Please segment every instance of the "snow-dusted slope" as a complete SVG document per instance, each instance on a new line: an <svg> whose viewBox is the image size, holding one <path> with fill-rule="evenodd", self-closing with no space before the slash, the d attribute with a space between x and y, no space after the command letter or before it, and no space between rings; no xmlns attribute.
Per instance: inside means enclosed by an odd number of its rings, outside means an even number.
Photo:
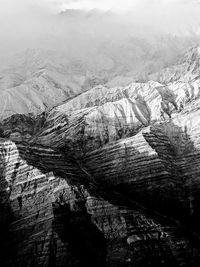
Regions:
<svg viewBox="0 0 200 267"><path fill-rule="evenodd" d="M8 252L6 259L8 266L13 266L14 261L30 266L34 263L41 265L45 261L48 266L55 262L73 262L74 257L69 252L70 245L75 239L74 252L79 251L78 243L86 259L92 252L95 259L104 246L90 228L91 224L96 227L106 239L107 262L109 266L116 266L122 260L123 265L137 260L137 265L164 266L199 266L200 258L199 240L200 166L200 101L198 79L189 82L177 80L165 85L157 82L139 83L132 83L128 86L111 88L104 86L98 86L38 116L15 114L0 123L1 189L0 201L2 206L0 219L3 233L9 228L11 236L3 249ZM10 253L14 247L17 253L10 258Z"/></svg>
<svg viewBox="0 0 200 267"><path fill-rule="evenodd" d="M63 55L52 51L28 50L24 53L21 53L12 59L10 63L8 59L6 68L0 71L0 119L5 118L17 113L22 114L32 113L37 114L49 109L58 104L79 94L88 89L92 86L99 83L103 83L102 79L96 79L95 77L91 77L83 70L81 65L72 62Z"/></svg>
<svg viewBox="0 0 200 267"><path fill-rule="evenodd" d="M188 82L196 80L200 78L199 74L200 66L200 46L195 46L197 47L193 47L187 51L187 52L182 55L179 56L179 58L175 64L166 68L163 69L159 72L157 72L151 75L150 76L151 79L160 81L161 82L166 83L173 82L179 80L183 82Z"/></svg>

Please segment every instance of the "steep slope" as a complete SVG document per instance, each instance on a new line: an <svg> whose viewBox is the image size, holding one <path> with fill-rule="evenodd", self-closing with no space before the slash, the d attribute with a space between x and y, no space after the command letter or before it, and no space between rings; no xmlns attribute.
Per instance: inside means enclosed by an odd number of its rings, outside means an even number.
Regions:
<svg viewBox="0 0 200 267"><path fill-rule="evenodd" d="M200 50L200 46L195 46L197 47L193 47L185 53L183 55L179 56L179 60L173 66L169 66L168 68L163 69L159 72L157 72L154 74L150 75L150 78L158 81L166 83L173 82L179 80L183 82L189 82L194 81L199 78L199 70Z"/></svg>
<svg viewBox="0 0 200 267"><path fill-rule="evenodd" d="M109 191L107 195L105 186L96 189L90 188L89 191L94 194L104 195L104 199L110 198L116 205L112 205L104 200L92 197L83 186L69 186L65 179L76 183L88 181L86 176L65 157L65 164L62 163L62 155L56 154L53 150L41 147L28 147L21 144L17 145L10 141L1 139L1 229L5 237L2 248L3 254L2 262L7 266L74 266L87 264L87 266L123 266L134 262L138 267L142 264L165 266L191 266L200 263L193 251L195 246L185 235L183 229L172 223L168 224L161 220L161 224L156 216L146 214L146 210L121 207L120 203L124 202L120 195L116 195ZM56 175L60 174L62 179ZM71 178L74 174L75 180Z"/></svg>
<svg viewBox="0 0 200 267"><path fill-rule="evenodd" d="M88 150L93 150L109 142L125 137L131 136L136 134L144 127L148 126L164 119L168 119L179 110L181 105L184 105L183 101L186 100L186 95L184 96L181 90L170 88L154 82L150 82L146 84L142 83L133 83L124 88L121 87L109 89L105 87L96 87L53 109L48 113L43 128L35 137L36 142L49 146L53 145L57 147L63 147L65 144L75 152L74 145L79 147L79 154L82 150L83 154Z"/></svg>
<svg viewBox="0 0 200 267"><path fill-rule="evenodd" d="M85 173L81 173L65 156L65 164L61 163L63 156L50 149L39 147L29 147L15 144L9 140L1 139L1 228L3 239L2 249L3 253L2 263L6 266L74 266L87 264L87 266L105 266L105 262L111 266L122 266L133 260L138 254L137 264L148 262L152 264L165 262L163 266L175 265L176 257L180 253L180 249L175 247L181 235L174 226L170 228L161 225L145 213L110 204L104 200L92 197L83 186L69 186L65 179L69 179L72 184L72 176L74 175L79 179L74 183L86 181ZM181 243L187 246L187 256L190 256L191 243L182 237ZM130 245L137 241L137 254L132 249ZM148 255L143 254L144 247ZM155 246L159 252L153 251ZM61 174L62 179L55 174ZM125 242L128 236L128 244ZM81 175L84 179L80 179ZM183 260L180 256L179 260Z"/></svg>
<svg viewBox="0 0 200 267"><path fill-rule="evenodd" d="M105 82L104 80L86 73L86 70L79 64L70 59L66 59L65 54L59 53L53 51L33 50L29 49L23 53L21 53L13 58L10 64L8 60L7 66L4 66L0 73L0 119L5 118L17 113L22 114L32 113L37 114L49 109L58 104L79 94L84 91L89 89L93 86Z"/></svg>
<svg viewBox="0 0 200 267"><path fill-rule="evenodd" d="M0 220L2 232L6 234L2 244L5 266L128 266L200 266L200 246L199 231L200 215L199 210L200 130L200 100L198 80L190 83L180 79L166 85L157 82L133 83L126 87L117 87L109 89L105 86L98 86L38 116L28 115L14 115L1 122L0 129L0 160L1 190L0 194L1 212Z"/></svg>

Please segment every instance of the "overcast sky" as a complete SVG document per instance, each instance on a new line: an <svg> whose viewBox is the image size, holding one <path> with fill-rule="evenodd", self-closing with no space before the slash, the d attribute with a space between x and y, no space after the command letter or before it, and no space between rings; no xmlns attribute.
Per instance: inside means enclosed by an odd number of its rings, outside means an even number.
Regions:
<svg viewBox="0 0 200 267"><path fill-rule="evenodd" d="M131 29L140 27L140 31L144 27L148 26L148 33L153 35L158 32L165 34L187 35L188 30L196 33L200 33L200 7L199 0L0 0L0 34L1 38L0 47L0 51L12 51L18 48L24 49L28 46L33 45L41 37L46 38L45 35L52 34L52 28L56 32L60 31L60 25L56 24L54 19L56 14L67 9L74 9L89 10L93 9L110 10L119 15L117 22L119 27L120 23L126 26L125 32L129 33ZM112 18L104 23L101 30L98 24L99 31L103 31L109 35L111 33L106 29L115 30L108 25L113 23ZM77 17L77 21L73 20L77 29L82 27L82 22ZM92 25L88 24L85 30L89 32ZM62 28L69 30L69 23ZM97 30L96 37L100 33ZM144 35L147 33L144 29Z"/></svg>
<svg viewBox="0 0 200 267"><path fill-rule="evenodd" d="M163 23L164 18L168 24L173 27L173 24L187 24L196 26L200 21L200 0L0 0L0 19L6 19L10 15L18 15L26 17L28 13L28 15L34 15L38 16L42 13L44 14L57 13L66 9L76 9L89 10L93 9L110 10L115 11L123 14L127 12L131 12L135 15L131 17L133 21L141 20L145 19L154 21L157 20L156 23Z"/></svg>
<svg viewBox="0 0 200 267"><path fill-rule="evenodd" d="M165 14L166 17L175 16L179 19L181 24L184 20L189 21L196 20L200 22L199 14L200 8L200 0L0 0L0 18L4 18L11 14L20 14L22 15L26 13L35 11L39 12L54 13L68 9L81 9L85 10L96 9L117 11L119 13L123 13L129 11L137 12L139 17L140 13L150 14L152 15L152 19L159 14ZM186 17L183 19L183 15Z"/></svg>
<svg viewBox="0 0 200 267"><path fill-rule="evenodd" d="M190 8L195 7L200 1L198 0L0 0L0 11L5 14L12 12L21 12L29 8L37 7L45 9L49 11L50 10L54 12L68 8L79 9L92 9L96 8L104 10L115 9L119 11L130 10L136 8L141 8L139 7L145 8L145 6L152 6L159 8L162 6L169 8L186 8L184 7Z"/></svg>

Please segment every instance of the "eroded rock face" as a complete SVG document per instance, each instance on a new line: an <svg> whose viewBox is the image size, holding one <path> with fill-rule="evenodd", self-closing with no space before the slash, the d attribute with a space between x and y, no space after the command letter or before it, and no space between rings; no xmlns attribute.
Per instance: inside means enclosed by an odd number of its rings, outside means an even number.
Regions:
<svg viewBox="0 0 200 267"><path fill-rule="evenodd" d="M11 141L1 139L1 169L2 173L1 180L1 205L2 209L1 224L4 230L5 239L3 247L5 251L4 266L82 266L86 264L90 266L122 266L134 263L139 266L143 264L160 264L160 266L177 266L182 263L186 264L186 258L189 257L189 262L192 262L190 257L194 256L191 251L193 247L190 241L180 233L180 229L174 225L160 224L158 219L147 215L144 210L132 209L121 206L124 202L120 197L106 190L102 193L93 187L89 189L90 193L82 186L69 185L66 180L55 175L57 171L56 165L49 167L50 163L46 166L45 159L42 166L38 162L31 165L28 156L32 153L23 154L21 145L17 145ZM40 147L34 147L37 152L37 160L40 161L40 156L51 158L48 150ZM65 174L72 182L71 176L81 171L74 168L69 171L69 166ZM104 199L114 200L115 205L97 197L91 197L91 193L104 196ZM52 152L52 159L56 160L56 155ZM48 168L54 172L47 172ZM183 258L182 252L186 253ZM57 164L61 161L59 157ZM34 165L40 166L37 169Z"/></svg>
<svg viewBox="0 0 200 267"><path fill-rule="evenodd" d="M6 237L2 241L3 261L5 266L144 266L200 266L199 230L200 216L199 209L200 135L200 108L198 78L193 85L180 79L165 85L153 81L145 84L134 83L124 88L108 88L99 86L39 116L14 115L0 123L0 173L1 235Z"/></svg>
<svg viewBox="0 0 200 267"><path fill-rule="evenodd" d="M66 180L55 175L57 171L56 167L50 167L43 162L42 166L39 164L40 156L51 158L48 150L40 147L34 147L35 154L37 150L38 169L30 163L30 151L26 154L22 153L23 148L8 140L1 139L1 225L3 229L2 234L5 238L3 245L4 256L3 263L7 266L83 266L85 263L88 266L105 266L106 262L111 266L129 264L127 263L135 257L130 245L136 240L132 240L134 235L138 236L137 249L137 253L142 254L143 246L147 247L150 239L158 248L165 247L170 256L166 258L166 263L173 262L175 258L170 251L170 246L167 240L167 234L164 234L165 229L160 225L147 216L140 212L111 204L105 200L90 196L89 192L82 186L69 186ZM158 262L162 261L159 254L155 253L150 257L143 256L143 261ZM74 172L75 176L80 170L70 169L70 175L67 167L65 175L71 177ZM52 150L52 159L55 160L56 156ZM49 167L54 172L47 172ZM136 224L139 229L135 230ZM61 161L59 157L57 164ZM144 231L143 227L149 229ZM126 241L128 235L130 238Z"/></svg>
<svg viewBox="0 0 200 267"><path fill-rule="evenodd" d="M59 163L63 161L58 154L49 154L49 150L40 147L34 147L34 151L28 153L29 157L32 153L37 153L38 169L31 164L31 158L26 158L27 154L23 154L21 145L18 149L15 143L8 140L1 139L1 224L3 228L2 234L6 237L1 247L5 249L3 266L74 266L77 264L82 267L86 260L90 260L91 252L94 258L87 266L93 266L95 257L100 253L99 265L106 260L106 253L105 246L106 239L102 233L91 221L97 220L99 226L107 236L111 235L111 225L118 227L117 221L120 221L120 210L104 201L99 202L91 197L83 187L69 186L65 179L61 179L52 172L48 172L48 168L53 169L49 166L50 162L40 165L38 157L46 157L54 159L58 159L56 169L63 169ZM80 169L76 171L68 166L65 175L72 177L73 175L81 177ZM108 206L112 207L112 218L107 224L102 219L107 216L106 210L111 210ZM76 254L75 248L78 244L83 247L84 251L79 256L79 249ZM122 235L124 235L125 230L121 229ZM98 235L101 242L99 245L98 239ZM104 248L101 247L101 243L104 244Z"/></svg>

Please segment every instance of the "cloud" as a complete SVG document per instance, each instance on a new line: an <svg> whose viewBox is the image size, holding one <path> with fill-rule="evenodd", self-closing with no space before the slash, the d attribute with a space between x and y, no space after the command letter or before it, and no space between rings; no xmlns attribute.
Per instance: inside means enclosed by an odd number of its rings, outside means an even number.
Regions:
<svg viewBox="0 0 200 267"><path fill-rule="evenodd" d="M200 4L199 6L200 0L66 0L58 1L54 0L54 4L57 3L61 10L70 9L93 10L91 9L111 10L119 14L127 15L129 23L141 24L147 24L154 30L162 30L165 32L176 34L187 32L188 29L193 30L198 28L200 24Z"/></svg>
<svg viewBox="0 0 200 267"><path fill-rule="evenodd" d="M178 6L179 8L183 7L183 5L187 4L187 8L189 6L191 7L200 2L199 0L56 0L51 0L58 3L62 9L88 9L88 10L97 8L98 9L109 10L113 10L114 9L120 11L130 11L133 9L148 8L151 6L159 8L160 7L168 7L172 8L172 10Z"/></svg>
<svg viewBox="0 0 200 267"><path fill-rule="evenodd" d="M1 38L0 47L0 54L4 54L33 47L37 47L43 45L43 47L57 49L62 45L67 47L72 46L74 50L79 51L85 50L86 55L91 43L106 42L110 41L114 42L125 43L130 37L139 38L143 38L148 41L155 35L165 35L169 34L186 36L192 32L198 33L200 22L200 9L199 0L102 0L0 0L0 34ZM61 20L58 13L67 9L91 10L95 9L110 10L113 12L111 16L106 16L100 20L94 14L93 18L87 19L76 16L74 20Z"/></svg>
<svg viewBox="0 0 200 267"><path fill-rule="evenodd" d="M62 9L84 9L88 10L92 9L111 10L116 9L121 11L128 10L136 5L139 1L137 0L128 0L124 1L120 0L100 0L102 1L96 0L67 0L62 2Z"/></svg>

